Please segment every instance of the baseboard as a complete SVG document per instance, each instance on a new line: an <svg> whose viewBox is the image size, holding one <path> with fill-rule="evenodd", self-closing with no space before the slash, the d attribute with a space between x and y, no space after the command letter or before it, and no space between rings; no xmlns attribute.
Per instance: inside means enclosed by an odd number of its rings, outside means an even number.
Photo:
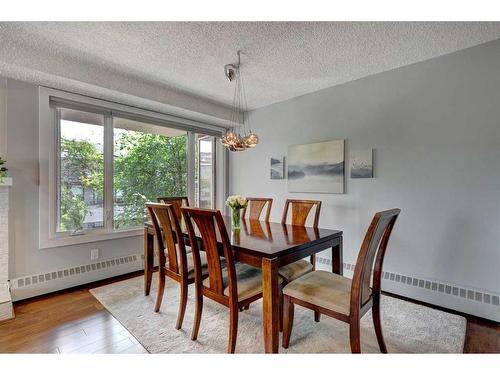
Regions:
<svg viewBox="0 0 500 375"><path fill-rule="evenodd" d="M93 263L85 264L63 269L32 275L27 275L10 281L11 294L13 301L18 301L73 287L82 285L143 269L143 254L134 254L115 258L102 260Z"/></svg>
<svg viewBox="0 0 500 375"><path fill-rule="evenodd" d="M485 291L462 286L451 283L429 279L413 275L406 275L388 270L383 271L382 290L391 293L423 302L439 306L474 316L483 318L497 322L500 322L500 297L498 292ZM327 258L317 257L317 269L330 269L331 265L331 260ZM343 269L345 277L352 277L355 265L350 263L343 263Z"/></svg>

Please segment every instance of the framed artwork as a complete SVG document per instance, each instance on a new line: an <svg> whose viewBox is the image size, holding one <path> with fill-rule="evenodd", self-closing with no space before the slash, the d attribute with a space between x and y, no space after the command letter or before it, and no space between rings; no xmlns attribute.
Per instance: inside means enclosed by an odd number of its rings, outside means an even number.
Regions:
<svg viewBox="0 0 500 375"><path fill-rule="evenodd" d="M351 153L351 178L373 178L373 149L366 149L368 150L357 151Z"/></svg>
<svg viewBox="0 0 500 375"><path fill-rule="evenodd" d="M274 157L270 157L270 176L271 180L279 180L284 179L284 156L278 156Z"/></svg>
<svg viewBox="0 0 500 375"><path fill-rule="evenodd" d="M345 141L341 139L315 143L289 146L288 153L288 188L289 192L330 193L344 193L344 169L345 158L344 151Z"/></svg>

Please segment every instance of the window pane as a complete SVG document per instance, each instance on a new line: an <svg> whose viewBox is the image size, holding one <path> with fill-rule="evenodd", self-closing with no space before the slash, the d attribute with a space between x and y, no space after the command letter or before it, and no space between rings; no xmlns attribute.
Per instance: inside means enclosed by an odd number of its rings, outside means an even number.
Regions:
<svg viewBox="0 0 500 375"><path fill-rule="evenodd" d="M187 132L183 131L126 119L114 117L113 121L114 125L114 177L114 203L113 216L115 229L124 229L141 226L146 218L145 201L155 201L158 196L185 196L187 191Z"/></svg>
<svg viewBox="0 0 500 375"><path fill-rule="evenodd" d="M76 231L84 229L99 228L104 227L103 216L103 173L104 167L103 154L104 132L104 116L97 114L67 109L59 109L60 128L59 163L58 210L58 231Z"/></svg>
<svg viewBox="0 0 500 375"><path fill-rule="evenodd" d="M195 173L195 206L202 208L214 208L214 137L200 134L196 134L196 141L195 164L196 168Z"/></svg>

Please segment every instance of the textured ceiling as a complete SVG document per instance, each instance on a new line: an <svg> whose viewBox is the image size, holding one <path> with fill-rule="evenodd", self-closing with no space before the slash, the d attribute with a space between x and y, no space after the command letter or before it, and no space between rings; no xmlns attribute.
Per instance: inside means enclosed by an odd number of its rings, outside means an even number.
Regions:
<svg viewBox="0 0 500 375"><path fill-rule="evenodd" d="M126 75L225 104L230 104L232 97L232 85L226 81L223 72L223 65L235 61L235 53L238 48L243 51L242 65L249 107L256 108L377 73L417 62L500 38L500 23L432 23L428 22L406 23L384 22L380 23L336 22L325 23L259 22L221 22L99 23L58 23L50 22L24 23L5 23L0 23L0 42L12 43L21 48L29 48L42 54L61 55L70 60L82 62L107 70L111 69Z"/></svg>

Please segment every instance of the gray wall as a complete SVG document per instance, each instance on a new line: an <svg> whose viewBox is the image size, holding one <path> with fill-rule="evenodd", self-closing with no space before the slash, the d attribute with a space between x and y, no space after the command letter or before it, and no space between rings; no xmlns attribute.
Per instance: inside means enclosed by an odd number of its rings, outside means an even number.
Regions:
<svg viewBox="0 0 500 375"><path fill-rule="evenodd" d="M500 40L409 66L400 68L303 96L253 111L250 119L262 142L254 150L230 154L230 193L257 196L269 196L275 199L272 215L273 222L279 220L285 197L319 199L323 201L320 226L344 230L344 261L353 264L369 222L376 211L396 207L403 209L389 246L385 264L385 270L498 295L500 290L500 146ZM337 138L346 138L346 195L287 193L287 181L271 181L269 177L269 158L274 155L286 155L288 145L324 141ZM384 282L386 289L420 299L499 320L500 311L490 298L490 303L476 302L423 288L403 286L397 283ZM349 152L365 148L375 148L375 179L349 179Z"/></svg>

